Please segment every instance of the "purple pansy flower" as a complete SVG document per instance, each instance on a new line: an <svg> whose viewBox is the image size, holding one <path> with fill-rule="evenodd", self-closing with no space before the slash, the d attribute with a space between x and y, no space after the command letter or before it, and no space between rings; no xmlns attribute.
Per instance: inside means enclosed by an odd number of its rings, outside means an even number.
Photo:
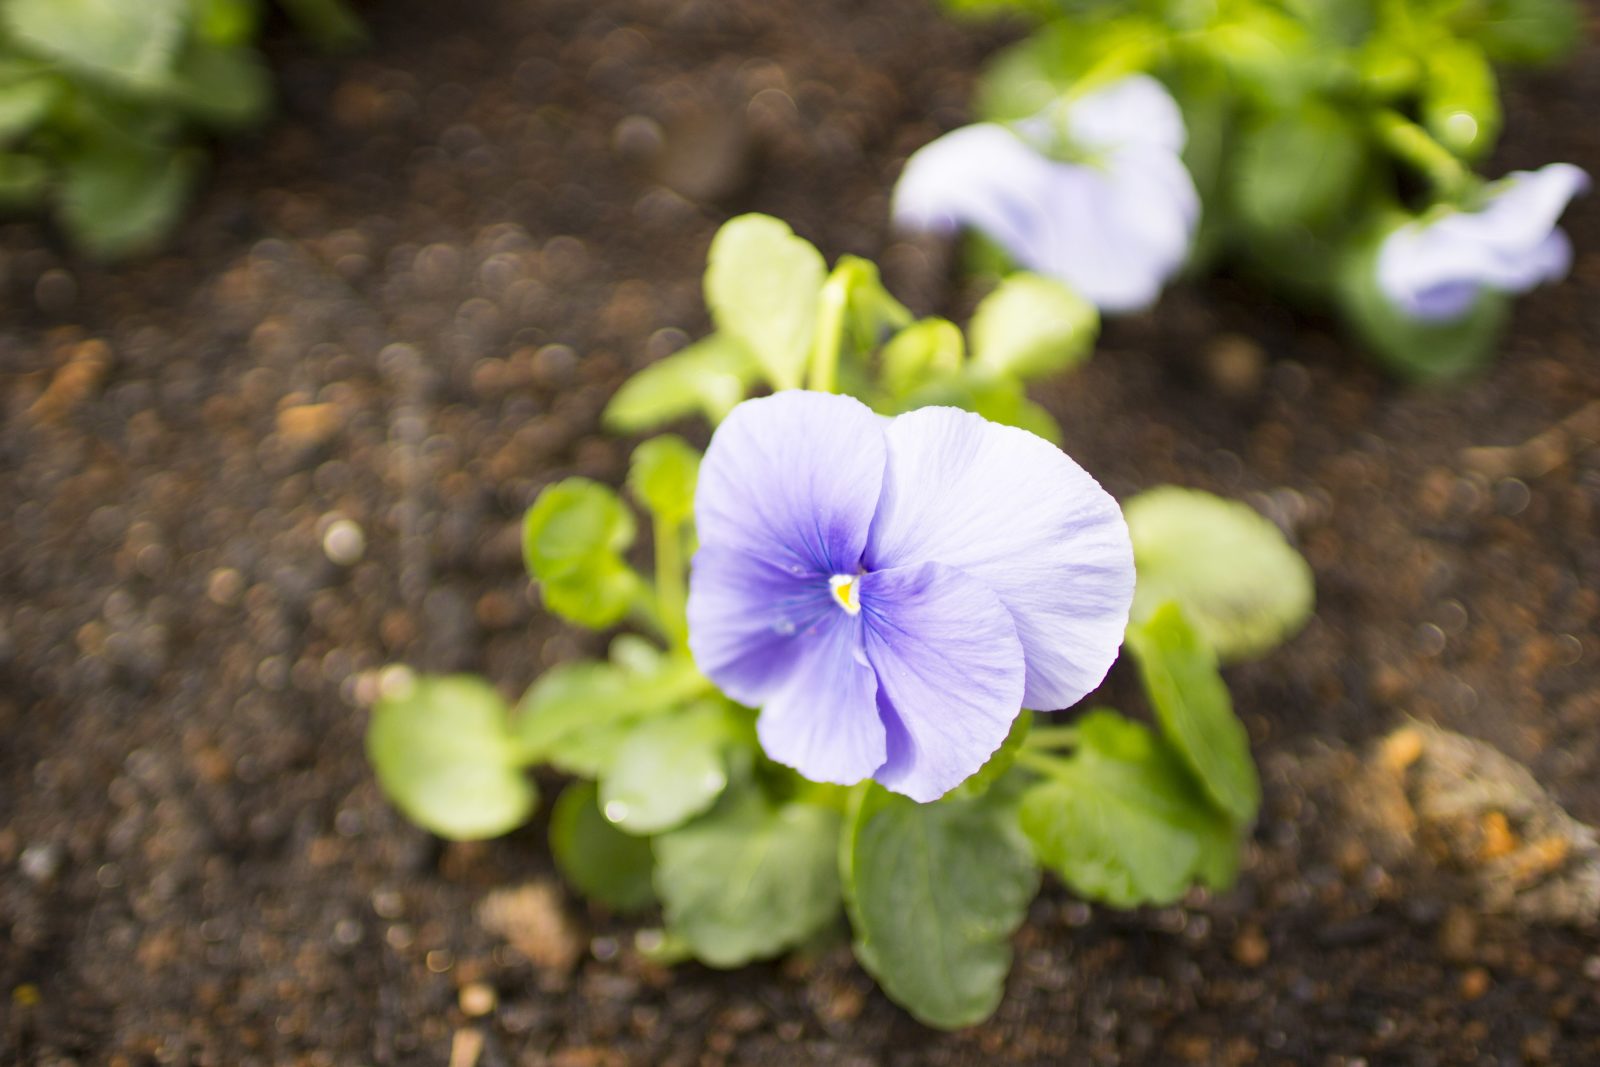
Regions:
<svg viewBox="0 0 1600 1067"><path fill-rule="evenodd" d="M1022 706L1051 710L1072 705L1100 683L1120 648L1135 583L1130 537L1117 503L1068 456L1039 437L954 408L928 408L886 419L848 396L791 390L740 404L718 428L704 457L695 502L700 548L693 561L688 610L691 649L698 667L731 698L760 710L757 731L766 754L814 780L848 785L869 778L920 801L934 800L973 774L1001 746Z"/></svg>
<svg viewBox="0 0 1600 1067"><path fill-rule="evenodd" d="M1378 254L1377 275L1381 290L1398 308L1416 319L1445 322L1467 314L1483 289L1519 293L1566 276L1573 253L1567 236L1555 225L1571 199L1588 188L1590 179L1581 168L1558 162L1533 171L1513 172L1493 190L1487 203L1477 211L1453 211L1435 219L1412 221L1387 235Z"/></svg>
<svg viewBox="0 0 1600 1067"><path fill-rule="evenodd" d="M988 122L955 130L913 153L897 185L892 209L897 224L941 233L970 225L998 243L1024 267L1063 280L1104 311L1132 311L1153 304L1163 285L1185 263L1200 213L1200 198L1180 155L1187 137L1180 109L1162 85L1150 76L1137 74L1010 127ZM1075 162L1052 160L1046 148L1063 139Z"/></svg>

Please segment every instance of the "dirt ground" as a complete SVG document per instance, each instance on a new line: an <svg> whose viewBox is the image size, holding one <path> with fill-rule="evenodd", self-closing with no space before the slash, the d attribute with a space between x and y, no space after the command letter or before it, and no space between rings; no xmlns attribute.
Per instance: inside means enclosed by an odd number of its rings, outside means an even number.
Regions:
<svg viewBox="0 0 1600 1067"><path fill-rule="evenodd" d="M1600 197L1578 203L1567 219L1579 253L1572 281L1525 299L1499 365L1459 388L1410 390L1374 374L1324 322L1296 314L1227 278L1177 287L1153 314L1113 324L1088 369L1038 391L1066 429L1068 450L1119 496L1170 481L1244 497L1292 528L1318 575L1318 618L1288 649L1230 674L1267 779L1267 806L1238 887L1173 908L1118 915L1047 888L1021 934L1007 1000L992 1022L958 1035L926 1031L872 989L841 938L784 962L730 973L649 965L627 926L558 891L540 826L489 844L445 846L406 824L380 797L360 750L371 671L389 662L485 672L513 695L543 668L595 646L535 610L518 559L517 520L543 484L575 472L617 481L629 447L600 433L596 415L621 377L705 329L698 275L719 221L747 209L781 214L827 252L872 255L917 310L963 314L970 297L925 250L886 234L887 192L907 152L962 119L973 72L1002 36L947 24L920 0L486 0L471 6L388 0L369 7L375 44L352 61L279 46L286 117L254 140L227 145L198 209L167 254L110 270L80 261L35 224L0 228L0 1064L417 1065L631 1065L1568 1064L1600 1063L1600 936L1473 916L1447 884L1380 866L1305 770L1323 752L1359 749L1409 714L1484 739L1520 761L1578 818L1600 823ZM1590 44L1571 68L1514 79L1497 171L1567 158L1600 175L1600 51ZM492 930L507 913L520 919L513 939Z"/></svg>

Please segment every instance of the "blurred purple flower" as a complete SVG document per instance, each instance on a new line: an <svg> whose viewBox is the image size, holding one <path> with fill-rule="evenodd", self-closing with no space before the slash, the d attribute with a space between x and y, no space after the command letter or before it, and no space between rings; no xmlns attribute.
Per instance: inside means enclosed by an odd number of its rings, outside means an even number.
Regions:
<svg viewBox="0 0 1600 1067"><path fill-rule="evenodd" d="M897 185L892 209L896 222L908 228L948 233L965 224L995 240L1024 267L1063 280L1104 311L1132 311L1153 304L1164 284L1185 263L1200 213L1199 195L1180 155L1187 135L1179 108L1159 81L1137 74L1017 124L1015 129L989 122L955 130L913 153ZM1041 147L1060 140L1080 162L1054 161Z"/></svg>
<svg viewBox="0 0 1600 1067"><path fill-rule="evenodd" d="M1435 219L1421 219L1401 226L1386 237L1377 256L1378 282L1386 297L1409 316L1428 321L1447 321L1467 314L1483 289L1519 293L1564 277L1571 265L1572 251L1569 239L1555 224L1572 198L1590 187L1587 173L1572 164L1554 163L1533 171L1517 171L1492 188L1487 203L1476 211L1454 211Z"/></svg>
<svg viewBox="0 0 1600 1067"><path fill-rule="evenodd" d="M1118 504L1062 451L1033 435L954 408L926 408L890 420L845 395L790 391L740 404L716 430L701 468L695 514L701 547L693 560L688 609L691 649L699 667L731 698L761 710L757 731L766 754L814 780L848 785L870 777L921 802L935 799L969 777L999 748L1023 705L1048 710L1072 705L1101 682L1121 644L1135 582L1131 544Z"/></svg>

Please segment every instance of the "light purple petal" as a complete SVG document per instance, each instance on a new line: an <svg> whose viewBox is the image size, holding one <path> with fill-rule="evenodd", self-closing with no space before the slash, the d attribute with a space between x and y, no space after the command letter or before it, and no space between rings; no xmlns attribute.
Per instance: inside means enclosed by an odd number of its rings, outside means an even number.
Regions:
<svg viewBox="0 0 1600 1067"><path fill-rule="evenodd" d="M1133 555L1128 531L1117 503L1087 473L1056 447L1026 431L993 423L954 408L927 408L894 418L886 434L889 450L882 495L872 525L865 559L872 571L936 561L959 569L994 592L1012 615L1026 657L1025 705L1044 711L1071 706L1099 684L1118 654L1134 590Z"/></svg>
<svg viewBox="0 0 1600 1067"><path fill-rule="evenodd" d="M698 669L735 701L758 708L786 684L806 644L814 642L822 627L844 613L835 605L825 577L809 574L795 575L786 565L721 546L702 546L693 558L687 610L690 649Z"/></svg>
<svg viewBox="0 0 1600 1067"><path fill-rule="evenodd" d="M763 749L770 758L793 768L812 781L850 785L872 775L886 761L886 729L877 709L878 681L863 652L863 619L834 606L809 636L796 644L794 667L785 685L763 704L756 728Z"/></svg>
<svg viewBox="0 0 1600 1067"><path fill-rule="evenodd" d="M715 431L700 470L694 513L701 545L735 549L789 570L796 576L855 572L880 489L885 458L883 419L851 396L788 390L738 405Z"/></svg>
<svg viewBox="0 0 1600 1067"><path fill-rule="evenodd" d="M1588 175L1574 165L1557 163L1532 172L1514 172L1495 187L1486 206L1477 211L1450 213L1436 219L1412 222L1398 228L1385 239L1378 254L1377 273L1380 288L1397 307L1418 318L1433 321L1451 320L1465 314L1483 288L1516 294L1564 277L1571 265L1571 244L1555 224L1572 198L1589 187Z"/></svg>
<svg viewBox="0 0 1600 1067"><path fill-rule="evenodd" d="M1153 77L1141 74L1127 77L1073 100L1068 111L1068 126L1075 144L1087 150L1116 150L1132 146L1160 149L1172 155L1180 154L1186 142L1186 129L1180 108L1165 87Z"/></svg>
<svg viewBox="0 0 1600 1067"><path fill-rule="evenodd" d="M924 803L936 799L975 773L1002 744L1021 708L1024 683L1023 651L1011 617L994 594L973 578L940 563L868 573L860 580L866 656L878 678L877 704L887 733L887 760L873 776L884 786Z"/></svg>
<svg viewBox="0 0 1600 1067"><path fill-rule="evenodd" d="M1065 281L1105 311L1129 311L1148 306L1186 259L1199 216L1201 200L1177 153L1131 140L1118 149L1106 152L1096 165L1054 162L1034 150L1012 131L992 123L955 130L913 154L895 190L894 218L901 226L944 233L969 225L998 243L1024 267Z"/></svg>

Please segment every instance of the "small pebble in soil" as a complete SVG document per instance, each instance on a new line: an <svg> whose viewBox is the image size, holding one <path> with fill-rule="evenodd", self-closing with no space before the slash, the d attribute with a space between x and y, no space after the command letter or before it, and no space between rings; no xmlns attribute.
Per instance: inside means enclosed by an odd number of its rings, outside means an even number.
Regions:
<svg viewBox="0 0 1600 1067"><path fill-rule="evenodd" d="M481 982L474 982L463 986L459 993L459 1005L462 1012L469 1017L484 1017L494 1011L497 1005L497 995L493 987Z"/></svg>
<svg viewBox="0 0 1600 1067"><path fill-rule="evenodd" d="M365 553L366 541L363 529L354 521L343 518L336 518L326 524L322 542L323 550L328 559L339 566L350 566L360 561Z"/></svg>

